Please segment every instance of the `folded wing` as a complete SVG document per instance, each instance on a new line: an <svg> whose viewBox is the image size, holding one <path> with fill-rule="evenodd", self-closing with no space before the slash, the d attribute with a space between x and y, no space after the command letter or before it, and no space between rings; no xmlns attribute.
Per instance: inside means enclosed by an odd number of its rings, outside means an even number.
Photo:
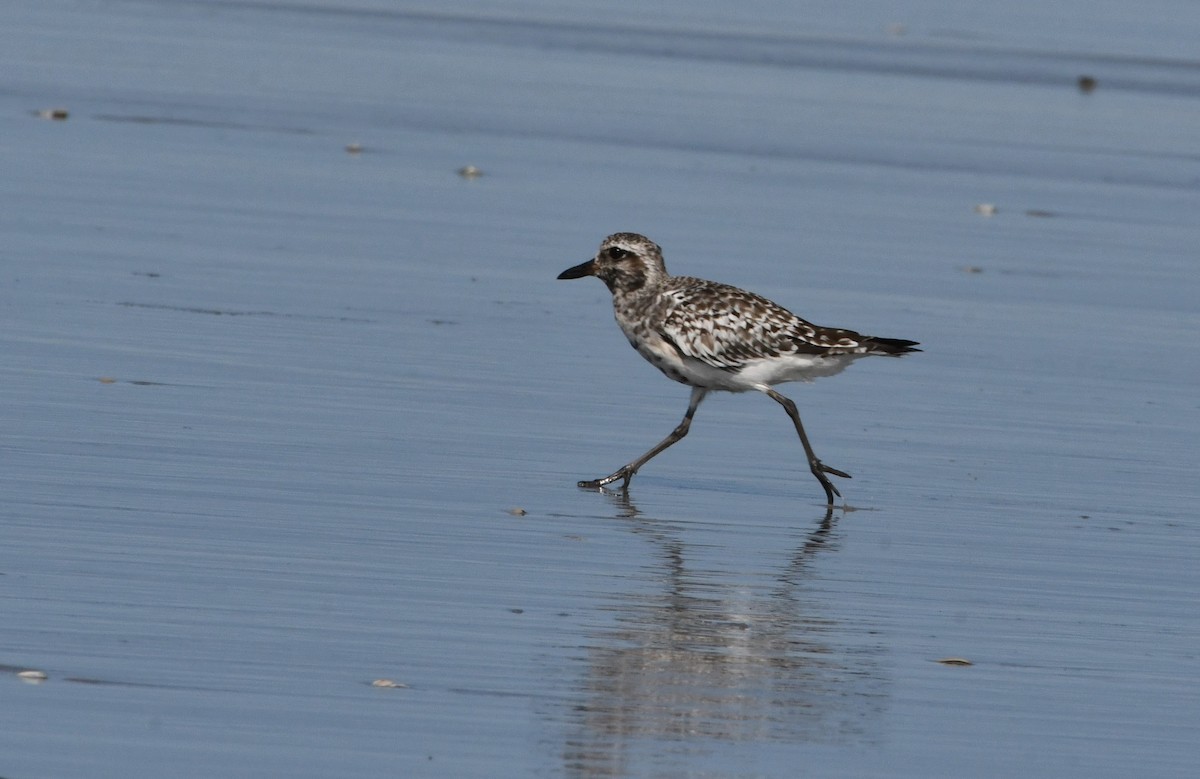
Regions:
<svg viewBox="0 0 1200 779"><path fill-rule="evenodd" d="M866 354L874 351L874 340L849 330L818 327L761 296L733 287L689 278L667 293L662 303L664 310L660 335L675 346L682 355L724 370L737 371L751 360L789 355L819 356L849 354Z"/></svg>

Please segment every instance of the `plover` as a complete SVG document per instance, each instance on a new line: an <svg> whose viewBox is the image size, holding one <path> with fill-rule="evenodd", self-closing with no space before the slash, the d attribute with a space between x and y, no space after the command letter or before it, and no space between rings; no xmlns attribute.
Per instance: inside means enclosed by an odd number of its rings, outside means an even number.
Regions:
<svg viewBox="0 0 1200 779"><path fill-rule="evenodd" d="M813 451L794 402L774 389L773 385L835 375L856 359L871 355L897 356L918 351L916 341L868 336L849 330L815 326L769 300L751 292L720 283L667 273L660 247L646 237L633 233L618 233L605 238L594 258L562 272L557 279L574 279L592 275L604 281L613 296L615 318L632 347L668 377L692 388L686 414L675 429L648 452L604 478L577 482L581 488L600 488L622 479L624 489L642 465L686 436L698 406L710 391L742 392L752 390L761 391L783 406L799 434L811 471L824 488L829 506L841 494L828 475L850 478L849 474L824 464Z"/></svg>

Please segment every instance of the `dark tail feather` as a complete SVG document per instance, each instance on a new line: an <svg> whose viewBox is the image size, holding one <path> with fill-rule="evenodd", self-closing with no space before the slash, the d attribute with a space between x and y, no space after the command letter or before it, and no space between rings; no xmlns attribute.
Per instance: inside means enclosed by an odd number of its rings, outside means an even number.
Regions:
<svg viewBox="0 0 1200 779"><path fill-rule="evenodd" d="M864 341L872 354L877 354L897 356L913 352L919 352L923 350L915 348L919 342L909 340L874 337L869 337Z"/></svg>

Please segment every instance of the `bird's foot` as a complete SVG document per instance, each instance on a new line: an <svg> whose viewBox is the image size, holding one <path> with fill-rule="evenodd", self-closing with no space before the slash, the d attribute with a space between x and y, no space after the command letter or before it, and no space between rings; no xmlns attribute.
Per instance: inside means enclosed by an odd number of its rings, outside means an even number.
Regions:
<svg viewBox="0 0 1200 779"><path fill-rule="evenodd" d="M844 478L852 478L850 474L826 465L818 459L813 459L810 463L810 469L813 474L821 484L827 496L827 505L831 506L834 505L834 497L842 498L842 495L835 485L831 482L826 474L832 475Z"/></svg>
<svg viewBox="0 0 1200 779"><path fill-rule="evenodd" d="M622 489L628 488L629 481L636 472L628 465L622 467L612 474L603 478L592 480L582 480L577 482L577 486L586 489L600 489L620 479L623 479Z"/></svg>
<svg viewBox="0 0 1200 779"><path fill-rule="evenodd" d="M812 464L814 473L818 471L828 474L844 478L852 478L852 476L845 472L831 467L818 460Z"/></svg>

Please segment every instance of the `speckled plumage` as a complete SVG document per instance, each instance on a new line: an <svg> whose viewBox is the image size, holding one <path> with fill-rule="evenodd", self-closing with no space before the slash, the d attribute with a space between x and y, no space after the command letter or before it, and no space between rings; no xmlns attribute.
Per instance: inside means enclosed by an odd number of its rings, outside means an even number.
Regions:
<svg viewBox="0 0 1200 779"><path fill-rule="evenodd" d="M561 273L560 280L592 275L604 281L613 295L614 316L633 348L670 378L694 387L688 413L676 431L651 452L606 478L580 484L595 488L624 477L626 487L639 466L686 434L692 415L708 390L740 392L753 389L767 394L787 408L809 456L811 470L824 487L830 504L837 491L823 474L848 475L823 465L813 454L793 403L772 389L775 384L834 375L858 358L870 355L898 356L918 350L914 341L865 336L853 331L815 326L762 296L728 285L685 276L670 276L666 270L660 247L642 235L621 232L605 238L595 258Z"/></svg>

